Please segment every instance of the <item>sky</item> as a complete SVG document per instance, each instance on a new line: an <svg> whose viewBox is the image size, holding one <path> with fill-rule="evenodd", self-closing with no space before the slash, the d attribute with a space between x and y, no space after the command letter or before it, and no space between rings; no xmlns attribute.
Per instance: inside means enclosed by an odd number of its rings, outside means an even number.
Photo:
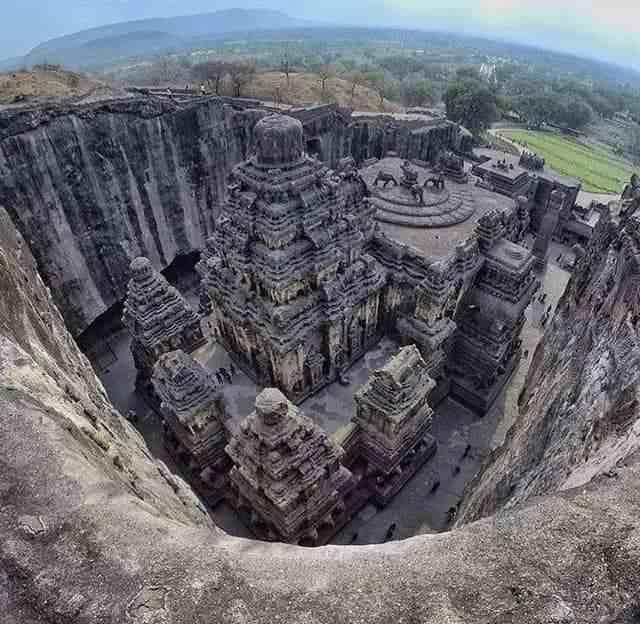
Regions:
<svg viewBox="0 0 640 624"><path fill-rule="evenodd" d="M427 0L277 0L4 0L0 25L0 58L22 55L40 43L54 37L105 24L152 17L165 17L234 8L270 8L282 10L295 17L338 23L397 26L424 29L449 30L471 34L486 35L616 62L640 70L640 0L448 0L438 3Z"/></svg>

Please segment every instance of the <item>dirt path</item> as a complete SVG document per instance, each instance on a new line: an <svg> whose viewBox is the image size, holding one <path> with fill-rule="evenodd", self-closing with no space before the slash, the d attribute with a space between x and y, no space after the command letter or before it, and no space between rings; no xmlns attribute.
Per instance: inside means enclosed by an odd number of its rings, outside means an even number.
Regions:
<svg viewBox="0 0 640 624"><path fill-rule="evenodd" d="M509 139L499 132L504 131L515 130L515 128L499 127L501 128L491 128L487 130L488 133L504 141L512 146L517 149L520 155L524 150L520 145Z"/></svg>

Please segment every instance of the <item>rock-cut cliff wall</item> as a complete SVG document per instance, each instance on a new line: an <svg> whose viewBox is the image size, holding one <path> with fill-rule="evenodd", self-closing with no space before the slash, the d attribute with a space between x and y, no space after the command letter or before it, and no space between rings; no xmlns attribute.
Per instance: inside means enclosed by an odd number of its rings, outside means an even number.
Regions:
<svg viewBox="0 0 640 624"><path fill-rule="evenodd" d="M178 255L202 248L224 196L225 180L232 166L249 155L252 127L264 112L252 110L238 111L214 99L185 104L146 98L134 98L73 107L60 105L47 109L19 109L0 113L0 205L6 206L31 248L70 330L76 335L86 328L94 319L124 296L130 260L139 254L149 257L157 268L167 267Z"/></svg>
<svg viewBox="0 0 640 624"><path fill-rule="evenodd" d="M630 624L639 612L634 595L639 585L638 546L640 535L640 461L628 461L614 480L606 479L447 533L370 546L337 546L312 549L231 538L213 526L187 484L169 473L165 465L153 459L137 432L112 409L98 380L66 330L25 242L0 208L0 621L9 624L183 624L190 623L253 624L280 622L307 624L417 622L428 624L591 622Z"/></svg>
<svg viewBox="0 0 640 624"><path fill-rule="evenodd" d="M507 435L504 445L489 458L480 474L470 485L459 518L459 523L469 522L522 503L533 497L580 486L599 475L615 481L619 464L640 447L640 221L633 219L624 224L612 223L605 212L590 246L579 262L560 302L556 314L536 352L520 400L520 416Z"/></svg>

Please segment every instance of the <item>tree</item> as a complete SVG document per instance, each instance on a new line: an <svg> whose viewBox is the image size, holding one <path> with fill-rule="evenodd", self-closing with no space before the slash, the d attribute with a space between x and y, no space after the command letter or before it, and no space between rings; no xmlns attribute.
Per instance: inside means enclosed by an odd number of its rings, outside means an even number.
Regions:
<svg viewBox="0 0 640 624"><path fill-rule="evenodd" d="M180 66L168 55L158 58L152 65L150 71L150 80L152 84L161 85L171 84L177 81L181 74Z"/></svg>
<svg viewBox="0 0 640 624"><path fill-rule="evenodd" d="M475 134L488 127L497 116L496 97L489 87L481 81L474 78L464 77L455 79L449 86L444 96L447 117L453 121L461 124Z"/></svg>
<svg viewBox="0 0 640 624"><path fill-rule="evenodd" d="M424 63L420 60L414 57L403 55L393 55L380 58L379 61L379 65L395 78L400 80L404 80L408 76L413 73L418 73L423 69Z"/></svg>
<svg viewBox="0 0 640 624"><path fill-rule="evenodd" d="M396 81L386 73L382 71L371 72L366 75L367 82L371 88L375 91L379 99L379 107L381 111L384 110L384 101L390 99L397 93L398 86Z"/></svg>
<svg viewBox="0 0 640 624"><path fill-rule="evenodd" d="M563 113L563 108L559 97L555 95L547 95L543 93L536 95L527 95L518 97L513 100L513 106L520 116L523 119L531 126L538 128L547 123L560 123Z"/></svg>
<svg viewBox="0 0 640 624"><path fill-rule="evenodd" d="M317 74L320 80L321 88L321 92L324 97L326 90L326 85L329 80L337 74L335 65L324 60L315 62L312 65L312 71Z"/></svg>
<svg viewBox="0 0 640 624"><path fill-rule="evenodd" d="M403 99L406 105L419 107L433 104L435 97L435 90L433 84L429 81L422 78L414 78L408 77L403 81L401 86Z"/></svg>
<svg viewBox="0 0 640 624"><path fill-rule="evenodd" d="M254 79L256 71L255 65L250 63L237 62L229 64L228 71L233 87L235 97L241 97L243 89Z"/></svg>
<svg viewBox="0 0 640 624"><path fill-rule="evenodd" d="M478 69L472 66L465 66L459 67L456 71L456 80L464 80L466 79L480 82L482 79Z"/></svg>
<svg viewBox="0 0 640 624"><path fill-rule="evenodd" d="M629 152L633 155L636 160L640 159L640 126L635 124L630 127L628 147Z"/></svg>
<svg viewBox="0 0 640 624"><path fill-rule="evenodd" d="M347 74L347 78L350 84L351 90L351 94L350 99L351 103L353 103L355 96L356 89L360 86L362 86L366 81L364 74L360 71L356 69Z"/></svg>
<svg viewBox="0 0 640 624"><path fill-rule="evenodd" d="M289 53L288 45L285 45L281 62L281 70L285 75L287 84L287 88L290 88L290 83L291 63Z"/></svg>
<svg viewBox="0 0 640 624"><path fill-rule="evenodd" d="M217 61L209 61L198 64L193 67L193 74L196 79L213 86L216 95L220 95L222 83L229 70L229 64L223 61Z"/></svg>
<svg viewBox="0 0 640 624"><path fill-rule="evenodd" d="M564 115L564 120L567 126L574 129L581 128L589 124L593 117L593 111L587 102L580 98L570 98L566 106L566 111Z"/></svg>

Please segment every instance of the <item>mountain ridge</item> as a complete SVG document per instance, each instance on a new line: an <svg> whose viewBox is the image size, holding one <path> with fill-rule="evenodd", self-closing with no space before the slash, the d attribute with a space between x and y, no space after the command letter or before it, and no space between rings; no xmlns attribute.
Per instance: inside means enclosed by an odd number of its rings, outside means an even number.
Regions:
<svg viewBox="0 0 640 624"><path fill-rule="evenodd" d="M55 63L78 69L88 69L93 65L112 62L122 57L122 49L118 55L112 49L107 52L101 49L107 44L129 39L136 44L132 54L155 54L172 49L187 48L199 40L212 39L227 33L300 28L318 25L313 22L292 17L282 11L263 9L245 9L235 8L203 13L172 17L150 18L109 24L75 32L45 41L33 48L24 56L0 61L0 70L13 68L22 65L32 65L40 63ZM156 36L150 37L150 32ZM125 55L129 54L128 47Z"/></svg>

